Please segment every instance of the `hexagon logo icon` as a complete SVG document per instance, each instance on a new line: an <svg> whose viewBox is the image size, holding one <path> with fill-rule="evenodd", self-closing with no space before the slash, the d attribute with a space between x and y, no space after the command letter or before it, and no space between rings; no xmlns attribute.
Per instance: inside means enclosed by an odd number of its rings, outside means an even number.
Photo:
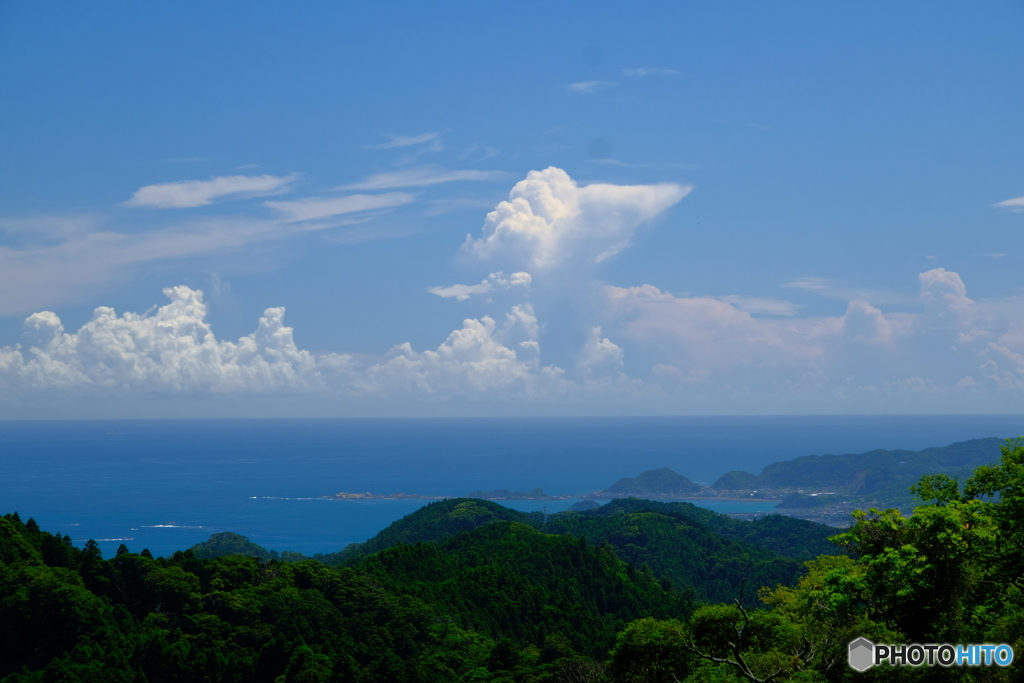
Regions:
<svg viewBox="0 0 1024 683"><path fill-rule="evenodd" d="M851 667L859 672L863 672L870 668L874 663L874 644L862 636L849 643L848 650L848 662Z"/></svg>

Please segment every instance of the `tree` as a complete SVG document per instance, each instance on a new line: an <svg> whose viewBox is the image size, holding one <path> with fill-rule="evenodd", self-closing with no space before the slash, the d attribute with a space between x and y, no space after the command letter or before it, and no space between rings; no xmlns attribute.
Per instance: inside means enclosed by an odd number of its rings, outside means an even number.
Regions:
<svg viewBox="0 0 1024 683"><path fill-rule="evenodd" d="M663 621L652 618L645 618L631 622L619 635L609 658L608 671L614 681L621 683L673 683L687 677L692 667L692 657L687 651L688 636L684 625L676 620Z"/></svg>
<svg viewBox="0 0 1024 683"><path fill-rule="evenodd" d="M803 636L800 629L777 613L761 611L750 613L743 604L743 582L733 605L709 605L698 609L691 618L690 631L694 636L686 641L685 649L693 655L708 662L725 665L742 678L753 683L771 683L789 678L793 673L804 670L814 658L814 642Z"/></svg>

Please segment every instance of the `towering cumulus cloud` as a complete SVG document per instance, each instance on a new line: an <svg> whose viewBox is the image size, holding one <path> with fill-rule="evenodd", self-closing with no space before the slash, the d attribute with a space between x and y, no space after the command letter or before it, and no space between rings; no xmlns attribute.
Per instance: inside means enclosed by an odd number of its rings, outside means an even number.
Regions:
<svg viewBox="0 0 1024 683"><path fill-rule="evenodd" d="M127 312L119 317L111 307L96 308L92 319L74 334L66 334L59 318L49 311L32 314L24 323L24 345L0 348L0 384L34 388L110 387L146 391L201 392L235 392L300 391L325 387L329 379L349 371L350 357L331 354L320 358L296 347L291 328L283 324L284 308L266 309L255 332L234 342L217 340L205 319L208 311L201 292L182 285L163 290L170 302L149 317Z"/></svg>
<svg viewBox="0 0 1024 683"><path fill-rule="evenodd" d="M463 248L481 258L499 257L538 270L550 269L570 260L598 263L611 257L628 246L637 228L678 202L690 192L691 188L670 183L654 185L621 186L606 184L592 184L580 188L562 169L550 167L542 171L532 171L511 190L508 201L501 202L486 218L482 236L478 240L468 236Z"/></svg>

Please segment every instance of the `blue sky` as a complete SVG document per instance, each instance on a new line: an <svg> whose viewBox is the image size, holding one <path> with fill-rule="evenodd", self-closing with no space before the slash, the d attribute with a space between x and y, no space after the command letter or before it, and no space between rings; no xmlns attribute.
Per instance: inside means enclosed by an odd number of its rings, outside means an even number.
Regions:
<svg viewBox="0 0 1024 683"><path fill-rule="evenodd" d="M0 21L0 409L10 417L160 416L1020 412L1024 395L1024 304L1018 265L1024 244L1024 5L1018 3L444 3L94 3L1 2Z"/></svg>

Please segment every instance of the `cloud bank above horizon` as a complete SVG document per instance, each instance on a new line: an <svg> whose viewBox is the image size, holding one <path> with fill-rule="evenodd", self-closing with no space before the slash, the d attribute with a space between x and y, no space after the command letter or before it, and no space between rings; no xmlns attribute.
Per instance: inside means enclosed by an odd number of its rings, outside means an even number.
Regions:
<svg viewBox="0 0 1024 683"><path fill-rule="evenodd" d="M631 399L665 402L772 396L791 398L795 392L841 403L856 403L858 399L917 396L940 400L976 394L985 387L1018 396L1024 388L1024 301L979 303L970 299L958 274L939 268L919 274L922 313L884 313L866 301L852 300L841 317L760 318L721 298L676 296L649 285L603 289L617 344L596 325L589 330L572 366L565 368L541 363L541 322L530 303L515 304L501 316L468 318L433 350L417 351L407 342L395 346L376 362L360 361L345 353L314 353L298 348L280 307L265 310L254 332L235 341L218 340L207 320L208 309L201 292L181 285L164 290L169 302L147 316L98 307L89 322L70 334L53 312L38 312L24 320L22 344L0 348L0 385L8 392L45 395L54 391L114 391L119 394L320 394L338 397L386 397L410 400L536 401ZM625 349L619 343L657 351L663 357L641 378L624 372ZM937 357L946 365L943 376L926 375Z"/></svg>
<svg viewBox="0 0 1024 683"><path fill-rule="evenodd" d="M973 301L959 273L936 267L919 273L916 311L884 310L867 296L848 297L842 315L805 315L801 304L765 295L679 295L653 284L608 284L598 278L600 267L630 247L639 230L659 219L691 193L692 186L674 183L640 185L580 184L558 167L530 171L485 218L478 236L468 235L458 250L470 268L501 266L475 283L428 287L426 292L477 309L434 347L419 351L406 341L375 357L345 351L315 352L298 347L282 307L266 308L252 333L233 341L216 337L209 319L209 306L201 290L183 285L163 289L170 302L149 313L118 313L103 305L78 330L68 333L58 315L46 309L28 316L22 326L22 343L0 347L0 384L9 399L67 393L84 396L325 396L340 400L375 397L392 401L562 404L566 401L727 412L730 406L776 405L854 408L897 400L935 407L979 397L1018 396L1024 389L1024 301ZM122 250L138 259L168 257L175 243L195 251L235 248L247 242L283 238L336 225L352 213L367 218L420 201L415 194L394 191L262 201L278 218L212 223L213 229L165 230L133 237L69 232L70 240L37 255L91 243L94 250ZM284 191L297 176L220 177L145 187L137 191L133 206L186 208L241 194L260 196ZM429 166L379 174L335 190L396 187L485 179L470 172L445 172ZM559 309L574 309L576 342L560 363L544 362L548 323L538 311ZM827 278L807 277L779 284L782 288L826 296L843 295ZM383 148L408 147L438 140L434 134L394 139ZM577 282L572 293L563 286L567 280Z"/></svg>

